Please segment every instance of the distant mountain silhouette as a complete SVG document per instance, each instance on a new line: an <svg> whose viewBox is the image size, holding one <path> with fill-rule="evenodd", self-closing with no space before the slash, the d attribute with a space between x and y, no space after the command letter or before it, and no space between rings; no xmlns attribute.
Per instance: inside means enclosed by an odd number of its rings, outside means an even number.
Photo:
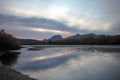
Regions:
<svg viewBox="0 0 120 80"><path fill-rule="evenodd" d="M82 34L84 35L78 34L64 38L60 35L55 35L47 39L41 40L42 41L30 39L20 39L21 44L26 44L31 45L29 44L33 45L32 44L38 45L42 44L42 45L46 44L44 45L52 45L50 44L57 45L81 45L79 44L86 45L120 45L120 35L98 35L92 33L88 34Z"/></svg>
<svg viewBox="0 0 120 80"><path fill-rule="evenodd" d="M93 38L97 37L97 35L92 33L88 34L86 34L82 35L78 34L71 36L70 36L64 39L77 39L89 37L95 37Z"/></svg>
<svg viewBox="0 0 120 80"><path fill-rule="evenodd" d="M55 35L53 36L47 40L55 41L59 40L63 40L62 36L60 35Z"/></svg>

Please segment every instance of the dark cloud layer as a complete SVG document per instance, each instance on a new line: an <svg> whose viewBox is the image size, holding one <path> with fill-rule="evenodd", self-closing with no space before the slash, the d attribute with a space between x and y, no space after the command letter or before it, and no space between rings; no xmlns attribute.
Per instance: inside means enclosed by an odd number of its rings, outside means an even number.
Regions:
<svg viewBox="0 0 120 80"><path fill-rule="evenodd" d="M54 20L42 18L34 18L36 17L32 18L26 18L20 17L9 15L0 14L0 28L3 29L4 29L8 32L16 36L16 37L25 38L41 39L50 37L51 36L56 34L44 32L40 32L29 30L29 28L40 28L58 30L65 31L69 31L75 33L82 33L86 31L82 30L81 31L76 29L77 28L71 28L66 25L65 24ZM87 34L87 31L86 32Z"/></svg>

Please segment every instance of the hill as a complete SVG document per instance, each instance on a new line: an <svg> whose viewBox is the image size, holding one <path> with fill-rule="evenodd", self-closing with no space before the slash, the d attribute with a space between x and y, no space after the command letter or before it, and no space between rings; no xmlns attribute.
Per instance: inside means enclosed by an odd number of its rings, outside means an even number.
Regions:
<svg viewBox="0 0 120 80"><path fill-rule="evenodd" d="M55 35L49 38L50 39L45 39L41 41L37 40L27 39L20 39L20 41L22 44L26 44L31 45L29 44L33 45L31 44L42 45L120 45L120 35L98 35L91 33L89 34L85 34L81 35L79 34L75 34L75 35L64 38L60 35Z"/></svg>

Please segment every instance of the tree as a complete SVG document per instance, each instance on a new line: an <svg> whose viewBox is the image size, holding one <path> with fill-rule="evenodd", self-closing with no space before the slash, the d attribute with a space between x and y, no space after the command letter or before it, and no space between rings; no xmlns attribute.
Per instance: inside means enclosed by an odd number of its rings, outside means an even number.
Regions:
<svg viewBox="0 0 120 80"><path fill-rule="evenodd" d="M4 51L13 50L20 49L21 46L17 38L13 37L12 35L5 32L5 30L1 30L0 33L0 51Z"/></svg>

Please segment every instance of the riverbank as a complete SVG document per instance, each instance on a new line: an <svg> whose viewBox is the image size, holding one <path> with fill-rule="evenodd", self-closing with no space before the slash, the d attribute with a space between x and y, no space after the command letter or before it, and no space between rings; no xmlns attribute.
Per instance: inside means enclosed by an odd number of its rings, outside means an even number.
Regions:
<svg viewBox="0 0 120 80"><path fill-rule="evenodd" d="M19 72L15 71L15 70L8 67L0 64L0 80L37 80L35 79L34 79L28 76L29 75L24 75Z"/></svg>
<svg viewBox="0 0 120 80"><path fill-rule="evenodd" d="M6 52L0 51L0 57L5 54L6 54Z"/></svg>

